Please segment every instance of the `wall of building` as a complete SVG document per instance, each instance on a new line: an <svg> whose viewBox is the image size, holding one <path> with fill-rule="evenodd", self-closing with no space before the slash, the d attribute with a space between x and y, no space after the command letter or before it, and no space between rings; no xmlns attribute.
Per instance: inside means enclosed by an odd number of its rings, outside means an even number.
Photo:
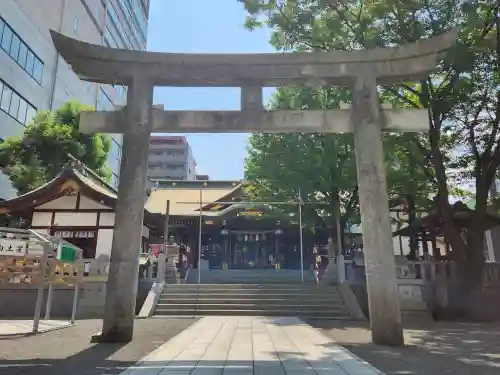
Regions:
<svg viewBox="0 0 500 375"><path fill-rule="evenodd" d="M113 110L115 105L124 105L126 101L126 88L121 86L101 85L80 81L63 59L59 57L53 46L50 34L51 29L86 42L113 47L130 48L138 50L146 50L148 5L140 0L50 0L50 6L41 6L41 0L1 0L0 5L0 16L4 22L0 22L0 99L3 97L3 106L0 100L0 140L9 136L20 135L37 110L56 109L71 98L104 110ZM117 186L120 168L122 135L113 135L113 144L108 158L108 162L113 171L113 183ZM0 174L0 198L8 199L16 194L6 177ZM10 107L10 91L14 92L15 106ZM11 52L11 39L15 40L14 47ZM5 36L2 30L9 30ZM7 94L2 93L6 86ZM10 36L11 29L15 36ZM9 26L4 28L3 23Z"/></svg>
<svg viewBox="0 0 500 375"><path fill-rule="evenodd" d="M151 136L150 147L148 162L148 170L147 175L148 179L187 180L196 180L196 162L192 151L186 137L174 136ZM154 186L154 184L149 185Z"/></svg>
<svg viewBox="0 0 500 375"><path fill-rule="evenodd" d="M78 198L76 194L62 196L36 207L32 216L32 227L39 228L41 227L46 228L51 227L54 231L61 227L66 228L71 227L77 228L80 227L96 227L97 230L96 259L101 255L110 257L113 235L113 229L115 217L115 213L111 211L105 212L101 210L111 210L111 208L82 195ZM143 225L143 238L149 238L149 229ZM75 210L75 212L66 211L61 213L60 210ZM79 203L79 210L85 210L86 212L76 211ZM87 212L94 209L97 212Z"/></svg>

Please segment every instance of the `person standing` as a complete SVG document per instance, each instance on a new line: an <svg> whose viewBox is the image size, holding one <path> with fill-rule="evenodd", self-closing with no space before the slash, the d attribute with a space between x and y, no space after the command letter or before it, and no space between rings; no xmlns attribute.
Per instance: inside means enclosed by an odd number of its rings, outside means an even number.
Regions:
<svg viewBox="0 0 500 375"><path fill-rule="evenodd" d="M317 285L318 284L320 279L319 278L319 270L321 263L321 259L318 252L318 248L315 246L314 245L312 252L312 264L313 270L315 277Z"/></svg>
<svg viewBox="0 0 500 375"><path fill-rule="evenodd" d="M275 265L276 262L275 261L274 255L272 254L273 253L269 254L269 258L268 256L270 268L276 268Z"/></svg>

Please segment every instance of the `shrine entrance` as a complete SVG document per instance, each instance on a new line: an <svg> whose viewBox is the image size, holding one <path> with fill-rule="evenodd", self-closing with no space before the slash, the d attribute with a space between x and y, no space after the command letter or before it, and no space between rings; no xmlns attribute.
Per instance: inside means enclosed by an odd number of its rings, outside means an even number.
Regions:
<svg viewBox="0 0 500 375"><path fill-rule="evenodd" d="M309 259L313 234L308 232L304 235L302 220L302 206L310 202L303 202L299 197L296 201L282 202L233 202L227 201L203 202L203 189L200 189L200 201L194 202L175 202L173 206L199 204L198 213L198 263L201 269L245 269L249 270L276 269L284 268L289 269L302 270L297 275L298 279L304 281L304 270L308 270L310 265ZM277 208L288 206L288 210ZM296 210L290 207L296 206Z"/></svg>
<svg viewBox="0 0 500 375"><path fill-rule="evenodd" d="M272 268L275 262L269 258L276 258L276 247L275 249L274 237L270 234L267 235L263 233L249 234L237 233L230 235L228 243L230 245L228 257L229 268L242 269L263 269Z"/></svg>
<svg viewBox="0 0 500 375"><path fill-rule="evenodd" d="M85 80L103 84L119 84L128 86L126 107L118 111L86 112L81 114L79 128L83 133L123 133L122 165L118 195L108 288L115 292L106 294L105 317L99 341L132 341L133 333L136 285L133 275L137 275L144 210L143 206L150 136L152 132L193 133L259 132L354 133L361 218L365 246L371 250L365 253L365 260L372 339L376 344L403 345L398 284L396 278L382 138L382 131L419 132L428 130L428 109L394 109L381 106L378 85L420 80L435 69L443 53L457 41L457 29L446 33L413 44L396 48L327 52L303 52L264 54L168 54L122 50L88 44L51 31L56 49L77 75ZM286 86L291 84L320 85L341 85L352 89L352 104L341 104L338 110L268 111L263 106L262 87ZM237 111L164 111L163 106L153 106L153 91L155 86L200 87L241 87L241 109ZM201 246L201 228L199 242Z"/></svg>
<svg viewBox="0 0 500 375"><path fill-rule="evenodd" d="M233 231L223 236L203 238L202 258L207 258L209 262L209 269L267 269L274 268L275 260L279 258L279 240L273 231L263 232Z"/></svg>

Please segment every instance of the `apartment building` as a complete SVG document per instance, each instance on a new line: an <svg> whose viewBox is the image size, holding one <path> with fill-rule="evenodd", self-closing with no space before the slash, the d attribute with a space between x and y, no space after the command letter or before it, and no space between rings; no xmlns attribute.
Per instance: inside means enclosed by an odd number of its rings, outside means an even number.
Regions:
<svg viewBox="0 0 500 375"><path fill-rule="evenodd" d="M148 161L147 177L150 182L148 186L153 186L156 184L151 180L196 180L196 162L186 137L182 136L152 136L150 142L150 147Z"/></svg>
<svg viewBox="0 0 500 375"><path fill-rule="evenodd" d="M56 109L69 99L74 99L102 110L113 110L116 105L124 105L126 101L126 87L120 86L102 85L81 81L54 49L50 35L51 29L86 42L117 48L140 50L146 50L149 6L149 0L0 0L0 140L9 136L21 134L38 110ZM113 172L113 184L117 186L120 168L122 137L117 134L112 136L113 140L108 162ZM0 198L10 198L16 193L12 188L8 179L3 174L0 178Z"/></svg>

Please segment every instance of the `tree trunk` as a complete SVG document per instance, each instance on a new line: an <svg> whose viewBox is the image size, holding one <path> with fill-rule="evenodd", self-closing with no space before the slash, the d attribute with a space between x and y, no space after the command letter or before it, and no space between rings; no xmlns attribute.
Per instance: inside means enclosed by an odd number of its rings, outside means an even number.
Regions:
<svg viewBox="0 0 500 375"><path fill-rule="evenodd" d="M409 247L410 251L409 255L409 259L417 259L419 251L418 234L414 225L417 219L416 216L416 210L414 198L412 195L406 195L406 199L408 216L408 224L411 229L409 239Z"/></svg>
<svg viewBox="0 0 500 375"><path fill-rule="evenodd" d="M480 290L483 282L484 248L485 225L486 225L485 219L487 203L487 199L489 187L482 181L476 181L476 206L467 229L467 234L466 261L463 265L464 272L463 277L462 284L467 286L472 290Z"/></svg>

